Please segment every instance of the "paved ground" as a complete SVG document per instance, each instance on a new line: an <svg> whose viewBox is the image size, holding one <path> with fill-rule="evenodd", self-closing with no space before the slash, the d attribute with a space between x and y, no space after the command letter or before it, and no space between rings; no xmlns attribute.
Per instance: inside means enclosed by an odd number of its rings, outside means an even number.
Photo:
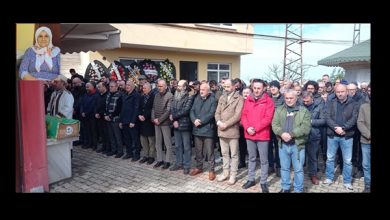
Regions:
<svg viewBox="0 0 390 220"><path fill-rule="evenodd" d="M109 157L95 152L90 149L82 149L79 145L73 148L72 169L72 178L66 179L50 185L50 192L242 192L261 192L259 185L259 171L257 168L256 177L256 186L246 190L240 188L247 181L247 169L240 169L238 173L238 180L236 184L232 186L228 185L227 181L223 182L212 181L208 181L207 162L204 166L205 170L202 174L195 176L184 175L182 170L176 171L163 170L160 168L154 169L153 165L141 164L137 162ZM305 192L352 192L343 188L342 176L336 171L337 180L331 186L313 185L305 174ZM280 178L274 174L268 176L268 183L270 192L279 192L281 188L280 183ZM364 188L363 178L358 179L353 179L354 192L362 192ZM220 159L216 165L216 174L222 173L222 163ZM324 174L319 172L318 177L324 180Z"/></svg>

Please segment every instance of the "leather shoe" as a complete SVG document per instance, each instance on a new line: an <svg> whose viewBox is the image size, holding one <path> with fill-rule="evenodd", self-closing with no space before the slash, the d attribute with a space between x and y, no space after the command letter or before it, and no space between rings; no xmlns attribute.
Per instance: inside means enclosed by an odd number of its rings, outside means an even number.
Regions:
<svg viewBox="0 0 390 220"><path fill-rule="evenodd" d="M115 158L120 158L125 154L122 153L118 153L120 154L116 154Z"/></svg>
<svg viewBox="0 0 390 220"><path fill-rule="evenodd" d="M280 189L282 190L278 193L290 193L290 190L288 190Z"/></svg>
<svg viewBox="0 0 390 220"><path fill-rule="evenodd" d="M184 175L188 175L190 173L190 169L186 168L184 168L183 173Z"/></svg>
<svg viewBox="0 0 390 220"><path fill-rule="evenodd" d="M162 161L158 161L153 167L153 168L157 168L163 165L165 163Z"/></svg>
<svg viewBox="0 0 390 220"><path fill-rule="evenodd" d="M141 164L146 162L147 160L148 162L148 158L147 157L143 157L139 162L140 164L141 162Z"/></svg>
<svg viewBox="0 0 390 220"><path fill-rule="evenodd" d="M312 184L317 185L319 185L319 181L317 177L316 176L312 176L311 179Z"/></svg>
<svg viewBox="0 0 390 220"><path fill-rule="evenodd" d="M127 154L121 159L127 159L132 158L132 155L128 154Z"/></svg>
<svg viewBox="0 0 390 220"><path fill-rule="evenodd" d="M134 157L130 160L133 162L135 162L138 161L140 158L140 156L133 156Z"/></svg>
<svg viewBox="0 0 390 220"><path fill-rule="evenodd" d="M267 184L266 183L264 184L259 184L261 185L262 193L269 193L269 190Z"/></svg>
<svg viewBox="0 0 390 220"><path fill-rule="evenodd" d="M105 155L110 156L111 156L116 154L113 152L109 152Z"/></svg>
<svg viewBox="0 0 390 220"><path fill-rule="evenodd" d="M243 189L247 189L253 186L255 186L255 181L247 181L242 187Z"/></svg>
<svg viewBox="0 0 390 220"><path fill-rule="evenodd" d="M170 163L168 162L167 162L163 165L162 169L168 169L170 167Z"/></svg>
<svg viewBox="0 0 390 220"><path fill-rule="evenodd" d="M149 157L147 163L148 165L152 164L155 160L153 157Z"/></svg>
<svg viewBox="0 0 390 220"><path fill-rule="evenodd" d="M192 169L190 173L190 176L194 176L203 172L203 170L202 169L194 168L196 169Z"/></svg>
<svg viewBox="0 0 390 220"><path fill-rule="evenodd" d="M209 180L212 181L216 178L216 175L214 171L209 171Z"/></svg>
<svg viewBox="0 0 390 220"><path fill-rule="evenodd" d="M183 169L183 167L181 166L179 166L175 164L175 165L170 168L169 170L171 171L175 171Z"/></svg>

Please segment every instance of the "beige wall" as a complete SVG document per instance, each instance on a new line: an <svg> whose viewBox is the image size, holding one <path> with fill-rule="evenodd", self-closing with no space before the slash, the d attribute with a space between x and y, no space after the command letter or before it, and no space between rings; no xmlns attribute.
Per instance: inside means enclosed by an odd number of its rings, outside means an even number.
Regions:
<svg viewBox="0 0 390 220"><path fill-rule="evenodd" d="M94 60L98 60L104 63L108 67L113 60L118 60L121 58L137 58L160 59L164 59L168 58L172 62L173 62L176 68L176 78L179 78L180 74L180 61L191 61L198 62L198 80L207 80L207 63L220 63L231 64L231 70L232 78L239 77L240 65L240 55L226 55L210 54L194 53L184 52L164 51L160 50L140 49L122 48L120 49L110 50L95 52L89 52L90 56L90 61ZM107 60L103 62L103 55Z"/></svg>
<svg viewBox="0 0 390 220"><path fill-rule="evenodd" d="M238 55L249 54L253 52L253 25L249 24L233 24L236 29L213 28L194 24L171 24L167 25L159 24L110 24L120 30L121 30L121 39L122 47L132 47L168 50L177 50L189 52L204 52L218 54L225 54Z"/></svg>

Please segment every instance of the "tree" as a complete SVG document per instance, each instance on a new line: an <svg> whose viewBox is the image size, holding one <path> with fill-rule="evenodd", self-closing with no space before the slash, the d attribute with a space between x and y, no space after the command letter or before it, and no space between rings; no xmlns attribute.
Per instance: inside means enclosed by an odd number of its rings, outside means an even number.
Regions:
<svg viewBox="0 0 390 220"><path fill-rule="evenodd" d="M338 78L339 80L344 79L345 75L345 70L343 68L337 67L335 68L334 68L330 76L330 80L332 83L336 83L335 82Z"/></svg>
<svg viewBox="0 0 390 220"><path fill-rule="evenodd" d="M268 70L269 69L267 73L265 73L265 80L267 80L269 82L275 80L279 80L277 81L283 80L283 70L280 65L274 64L272 66L268 66Z"/></svg>
<svg viewBox="0 0 390 220"><path fill-rule="evenodd" d="M268 72L265 73L265 79L268 81L279 80L277 81L283 80L283 62L281 62L282 64L280 65L276 64L272 64L274 65L267 67L269 68ZM292 63L287 70L287 74L285 75L289 76L288 80L301 82L301 80L302 76L298 73L299 67L300 69L299 64L295 63ZM312 65L305 64L301 67L303 68L302 72L303 74L301 75L305 76L305 74L310 67L312 67Z"/></svg>

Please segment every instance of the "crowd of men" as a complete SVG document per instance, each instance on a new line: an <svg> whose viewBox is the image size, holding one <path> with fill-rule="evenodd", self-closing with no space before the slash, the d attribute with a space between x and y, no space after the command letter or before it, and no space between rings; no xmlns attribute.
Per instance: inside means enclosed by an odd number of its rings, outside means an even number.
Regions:
<svg viewBox="0 0 390 220"><path fill-rule="evenodd" d="M204 162L208 163L209 180L226 181L230 185L235 184L238 170L248 166L248 177L242 188L247 189L255 185L256 162L260 159L260 186L263 193L269 193L267 179L269 174L275 173L281 179L282 193L290 192L290 171L294 172L293 185L293 192L303 192L304 170L305 165L312 184L320 184L317 176L319 156L326 162L326 178L321 184L328 185L333 184L335 171L338 167L342 173L344 187L348 190L353 190L352 179L364 176L365 192L370 192L370 157L371 153L370 110L371 86L366 83L349 83L345 80L337 80L333 84L326 73L319 81L309 81L302 85L297 82L283 81L266 82L260 79L251 79L249 87L240 79L223 79L219 82L213 81L200 81L172 80L169 85L162 78L152 85L144 76L139 76L137 85L131 80L110 81L104 77L98 82L85 82L83 77L71 69L72 78L68 79L61 75L45 87L46 110L48 114L81 120L80 140L74 145L82 145L83 149L91 148L99 153L150 165L154 163L153 167L172 171L183 170L183 174L193 176L203 173ZM216 177L214 148L220 149L223 165L223 172ZM191 167L193 146L195 154L195 167ZM144 154L141 159L141 148Z"/></svg>

